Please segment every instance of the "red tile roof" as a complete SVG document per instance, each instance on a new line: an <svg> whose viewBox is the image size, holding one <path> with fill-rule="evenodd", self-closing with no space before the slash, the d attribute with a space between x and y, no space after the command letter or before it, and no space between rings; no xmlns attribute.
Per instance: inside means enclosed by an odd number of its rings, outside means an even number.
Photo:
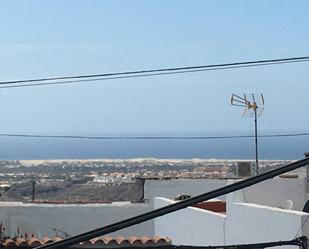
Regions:
<svg viewBox="0 0 309 249"><path fill-rule="evenodd" d="M199 208L214 212L218 213L222 213L225 214L226 212L226 203L222 201L218 200L214 201L209 201L203 202L193 205L193 207Z"/></svg>
<svg viewBox="0 0 309 249"><path fill-rule="evenodd" d="M157 237L159 236L151 237L134 237L134 236L126 238L119 236L114 238L109 236L103 236L105 237L96 238L89 241L78 244L73 248L110 248L112 247L121 248L133 246L133 247L137 246L141 247L165 245L171 245L171 239L167 237ZM1 243L4 248L17 248L26 247L31 248L39 246L57 241L62 240L62 238L56 237L52 238L44 237L41 240L35 237L26 240L20 237L15 239L6 239L3 241Z"/></svg>

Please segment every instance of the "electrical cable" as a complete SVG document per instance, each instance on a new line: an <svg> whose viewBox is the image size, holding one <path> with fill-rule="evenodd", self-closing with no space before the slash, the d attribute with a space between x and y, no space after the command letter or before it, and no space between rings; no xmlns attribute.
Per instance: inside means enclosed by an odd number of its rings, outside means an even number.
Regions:
<svg viewBox="0 0 309 249"><path fill-rule="evenodd" d="M240 135L206 136L92 136L70 135L51 135L29 134L20 134L4 133L0 133L0 137L10 137L33 138L45 138L68 139L79 139L102 140L201 140L224 139L235 139L252 138L256 136L252 135ZM268 134L258 135L259 138L271 138L292 137L309 136L309 132L304 133L299 133L277 134Z"/></svg>
<svg viewBox="0 0 309 249"><path fill-rule="evenodd" d="M175 68L155 69L135 71L129 71L112 73L72 76L56 77L23 80L9 81L0 81L0 85L7 85L0 87L1 88L31 87L36 86L51 85L68 84L85 82L98 81L108 80L123 79L145 77L164 75L179 74L209 71L242 68L263 66L279 64L294 63L305 62L309 61L309 56L302 57L298 57L266 60L254 61L239 62L220 64L214 64L198 66L181 67ZM29 83L27 84L20 84L22 83Z"/></svg>

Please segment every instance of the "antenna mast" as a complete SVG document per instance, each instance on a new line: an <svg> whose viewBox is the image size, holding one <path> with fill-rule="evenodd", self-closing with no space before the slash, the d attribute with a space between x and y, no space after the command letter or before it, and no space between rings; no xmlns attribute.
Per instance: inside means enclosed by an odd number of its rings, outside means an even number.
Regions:
<svg viewBox="0 0 309 249"><path fill-rule="evenodd" d="M259 173L258 156L258 138L257 132L258 118L262 115L264 108L264 98L263 94L246 94L242 97L238 95L234 94L232 94L231 99L231 105L236 106L244 107L244 109L242 113L242 117L254 117L255 131L255 159L256 163L255 168L256 175L260 174Z"/></svg>

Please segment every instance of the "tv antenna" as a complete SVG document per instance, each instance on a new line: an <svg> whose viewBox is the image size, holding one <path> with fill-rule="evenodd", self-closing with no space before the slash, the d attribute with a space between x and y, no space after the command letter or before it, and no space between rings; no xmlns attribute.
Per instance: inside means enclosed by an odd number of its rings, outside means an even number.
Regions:
<svg viewBox="0 0 309 249"><path fill-rule="evenodd" d="M236 106L244 107L244 109L242 113L242 117L254 117L255 131L255 159L256 163L255 168L256 175L260 174L259 173L258 156L258 149L257 128L257 119L262 115L264 108L264 98L263 94L244 94L242 98L241 96L234 94L232 94L231 99L231 105Z"/></svg>

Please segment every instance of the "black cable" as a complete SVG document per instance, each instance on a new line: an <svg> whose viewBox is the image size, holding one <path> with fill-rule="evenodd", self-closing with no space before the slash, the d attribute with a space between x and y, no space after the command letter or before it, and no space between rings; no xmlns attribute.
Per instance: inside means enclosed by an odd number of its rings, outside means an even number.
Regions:
<svg viewBox="0 0 309 249"><path fill-rule="evenodd" d="M307 249L306 245L308 240L306 236L301 236L303 237L299 237L292 240L284 241L277 241L247 244L239 244L227 245L203 246L181 245L175 245L171 244L163 245L155 245L155 249L257 249L274 247L285 246L287 245L296 247L295 249L299 248L300 249ZM129 249L141 249L141 246L136 246L130 245ZM80 249L80 245L76 245L78 246L71 246L70 249ZM149 247L152 248L154 247Z"/></svg>
<svg viewBox="0 0 309 249"><path fill-rule="evenodd" d="M131 78L150 77L152 76L171 75L189 73L220 70L227 70L229 69L244 68L262 66L278 64L283 64L309 61L309 58L308 60L279 62L267 63L260 64L234 66L222 67L215 68L199 69L182 71L172 72L155 73L143 74L134 75L120 76L111 77L99 78L90 79L74 80L58 81L54 82L36 83L26 84L22 84L14 85L15 83L12 83L13 85L1 86L0 87L1 88L10 88L31 87L39 86L52 85L56 85L69 84L85 82L104 81L109 80L126 79ZM5 85L9 83L4 83ZM1 85L1 81L0 84Z"/></svg>
<svg viewBox="0 0 309 249"><path fill-rule="evenodd" d="M284 241L277 241L247 244L240 244L226 245L204 246L181 245L156 245L155 248L158 249L257 249L282 246L286 245L293 246L297 246L301 249L307 249L306 245L308 240L306 236L301 236L303 237L299 237L292 240ZM136 246L130 246L130 249L140 249L140 247ZM76 247L69 247L72 248L79 248L78 246Z"/></svg>
<svg viewBox="0 0 309 249"><path fill-rule="evenodd" d="M1 81L0 85L10 85L8 86L4 86L0 88L6 88L21 87L36 86L49 85L64 84L84 82L95 81L132 78L175 74L191 73L196 72L219 70L262 66L290 63L305 62L309 61L309 55L304 57L298 57L278 59L266 60L255 61L239 62L220 64L214 64L199 66L181 67L175 68L155 69L135 71L130 71L113 73L99 74L85 75L75 76L53 77L48 78L34 79L11 81ZM32 84L20 84L22 83L30 83ZM56 80L62 80L60 81L53 82ZM45 82L47 81L53 81L51 82ZM33 83L34 82L40 82L38 83Z"/></svg>
<svg viewBox="0 0 309 249"><path fill-rule="evenodd" d="M256 136L252 135L237 135L215 136L89 136L67 135L50 135L28 134L18 134L4 133L0 133L0 137L11 137L34 138L45 138L68 139L80 139L103 140L201 140L224 139L233 139L252 138ZM273 138L288 137L292 137L309 136L309 132L305 133L299 133L277 134L272 134L258 135L259 138Z"/></svg>

